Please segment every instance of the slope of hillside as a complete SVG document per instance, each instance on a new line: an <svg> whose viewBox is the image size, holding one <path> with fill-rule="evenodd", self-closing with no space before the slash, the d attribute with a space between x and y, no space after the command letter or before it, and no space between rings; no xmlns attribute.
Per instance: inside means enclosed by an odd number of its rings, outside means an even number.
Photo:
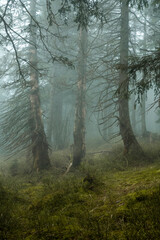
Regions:
<svg viewBox="0 0 160 240"><path fill-rule="evenodd" d="M160 239L160 164L158 159L151 163L137 164L138 168L134 163L131 167L126 166L126 159L121 156L114 158L106 155L100 156L90 157L81 167L81 169L73 173L63 174L58 171L53 171L27 175L5 176L0 176L0 239L15 240L33 240L68 239L80 240L102 239L117 240L143 240Z"/></svg>

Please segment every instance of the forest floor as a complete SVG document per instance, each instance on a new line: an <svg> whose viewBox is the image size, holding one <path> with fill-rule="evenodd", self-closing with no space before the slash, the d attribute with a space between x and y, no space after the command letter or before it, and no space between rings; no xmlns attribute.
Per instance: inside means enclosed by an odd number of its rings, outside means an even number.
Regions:
<svg viewBox="0 0 160 240"><path fill-rule="evenodd" d="M121 147L117 147L112 154L108 154L104 151L101 153L88 154L87 158L82 164L79 170L65 174L65 162L62 154L58 153L53 160L53 169L40 173L25 174L20 170L16 172L15 168L10 168L10 174L4 174L4 171L0 173L0 239L5 240L50 240L54 239L65 240L139 240L160 240L160 164L159 143L152 145L146 145L145 152L149 158L141 160L136 155L127 157L123 156ZM102 149L98 149L98 153Z"/></svg>

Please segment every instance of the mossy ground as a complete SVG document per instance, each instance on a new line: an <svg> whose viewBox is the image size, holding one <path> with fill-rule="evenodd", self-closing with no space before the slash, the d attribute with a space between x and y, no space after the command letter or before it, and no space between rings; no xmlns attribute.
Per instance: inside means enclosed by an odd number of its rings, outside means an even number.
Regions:
<svg viewBox="0 0 160 240"><path fill-rule="evenodd" d="M160 240L160 161L157 146L157 150L147 149L150 161L131 158L127 159L116 149L114 156L104 154L100 155L88 156L87 160L82 164L81 168L74 173L72 172L64 176L63 165L61 170L59 165L47 172L26 175L18 174L11 176L3 176L1 173L0 184L0 239L5 240L43 240L62 239L85 240L105 239L112 240Z"/></svg>

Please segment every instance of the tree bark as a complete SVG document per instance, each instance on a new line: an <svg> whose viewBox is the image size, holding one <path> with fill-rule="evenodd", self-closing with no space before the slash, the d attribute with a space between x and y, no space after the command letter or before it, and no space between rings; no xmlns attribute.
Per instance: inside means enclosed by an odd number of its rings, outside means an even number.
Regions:
<svg viewBox="0 0 160 240"><path fill-rule="evenodd" d="M62 138L64 137L63 134L63 114L62 116L63 108L63 92L60 92L56 94L54 106L55 112L56 113L54 117L54 125L53 127L54 131L53 135L54 143L54 147L58 150L62 150L64 147L63 141L64 142Z"/></svg>
<svg viewBox="0 0 160 240"><path fill-rule="evenodd" d="M146 120L146 92L144 92L142 96L142 98L141 102L142 100L141 104L142 102L141 109L141 125L142 133L142 137L146 137L147 135ZM146 36L147 32L145 31L147 31L146 26L146 19L145 19L144 26L144 33L143 46L146 51L147 47L147 43L146 39L147 41ZM146 18L146 10L145 12L145 18ZM144 78L145 80L145 76L144 74Z"/></svg>
<svg viewBox="0 0 160 240"><path fill-rule="evenodd" d="M136 133L136 116L135 101L135 96L133 93L131 96L131 121L132 125L131 125L134 133L136 136L137 131Z"/></svg>
<svg viewBox="0 0 160 240"><path fill-rule="evenodd" d="M48 142L50 145L51 147L52 145L52 139L53 127L54 111L54 85L53 83L51 84L50 95L49 110L48 118L47 133L47 138Z"/></svg>
<svg viewBox="0 0 160 240"><path fill-rule="evenodd" d="M31 115L30 122L31 126L32 138L32 143L33 165L33 170L37 170L36 171L44 169L50 167L50 160L48 154L48 145L46 137L42 120L42 113L40 104L39 85L38 77L37 62L37 56L36 35L36 24L33 19L36 19L36 6L35 1L31 1L30 6L30 13L32 17L31 16L30 25L30 47L29 45L30 51L30 83L31 88L30 93Z"/></svg>
<svg viewBox="0 0 160 240"><path fill-rule="evenodd" d="M141 105L141 125L142 137L146 137L147 136L146 121L146 93L144 92L142 96L142 98L141 102L142 100Z"/></svg>
<svg viewBox="0 0 160 240"><path fill-rule="evenodd" d="M129 81L127 72L128 62L128 48L129 28L129 12L127 2L127 0L122 0L121 7L121 25L120 46L120 64L119 85L119 114L120 134L121 134L124 145L124 153L128 153L131 148L136 152L142 153L142 150L134 135L131 125L130 121L129 112L128 100L129 98L128 93L128 89Z"/></svg>
<svg viewBox="0 0 160 240"><path fill-rule="evenodd" d="M77 97L76 107L75 116L74 136L73 155L73 167L76 167L80 165L82 159L85 155L86 150L85 143L85 104L86 84L86 69L87 49L87 31L81 27L80 30L79 50L79 59L78 70Z"/></svg>

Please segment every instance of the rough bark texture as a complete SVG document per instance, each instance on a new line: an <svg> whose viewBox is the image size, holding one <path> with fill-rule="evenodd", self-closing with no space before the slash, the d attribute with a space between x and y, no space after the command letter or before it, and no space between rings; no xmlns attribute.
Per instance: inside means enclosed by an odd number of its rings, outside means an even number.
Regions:
<svg viewBox="0 0 160 240"><path fill-rule="evenodd" d="M31 112L31 116L30 120L32 135L32 143L33 165L33 170L37 170L36 171L44 169L50 167L50 160L48 154L48 144L47 142L43 124L42 119L42 113L40 104L39 87L38 78L37 63L37 59L36 38L36 25L33 19L36 19L36 8L35 1L31 1L30 10L31 16L32 14L33 20L31 17L30 28L30 43L31 41L30 48L30 78L31 90L30 94Z"/></svg>
<svg viewBox="0 0 160 240"><path fill-rule="evenodd" d="M74 137L73 156L73 167L76 167L80 165L82 159L85 155L85 107L85 103L86 83L86 72L87 44L87 34L86 30L81 28L80 30L79 51L79 56L78 73L77 98L76 107L75 118Z"/></svg>
<svg viewBox="0 0 160 240"><path fill-rule="evenodd" d="M119 114L120 134L121 134L124 145L125 150L124 148L125 153L128 153L131 148L136 152L138 152L142 153L142 150L135 137L131 126L129 114L128 97L128 77L127 73L128 59L128 45L129 25L129 13L128 9L127 0L122 0L121 7L121 27L120 54L120 65L119 86Z"/></svg>

